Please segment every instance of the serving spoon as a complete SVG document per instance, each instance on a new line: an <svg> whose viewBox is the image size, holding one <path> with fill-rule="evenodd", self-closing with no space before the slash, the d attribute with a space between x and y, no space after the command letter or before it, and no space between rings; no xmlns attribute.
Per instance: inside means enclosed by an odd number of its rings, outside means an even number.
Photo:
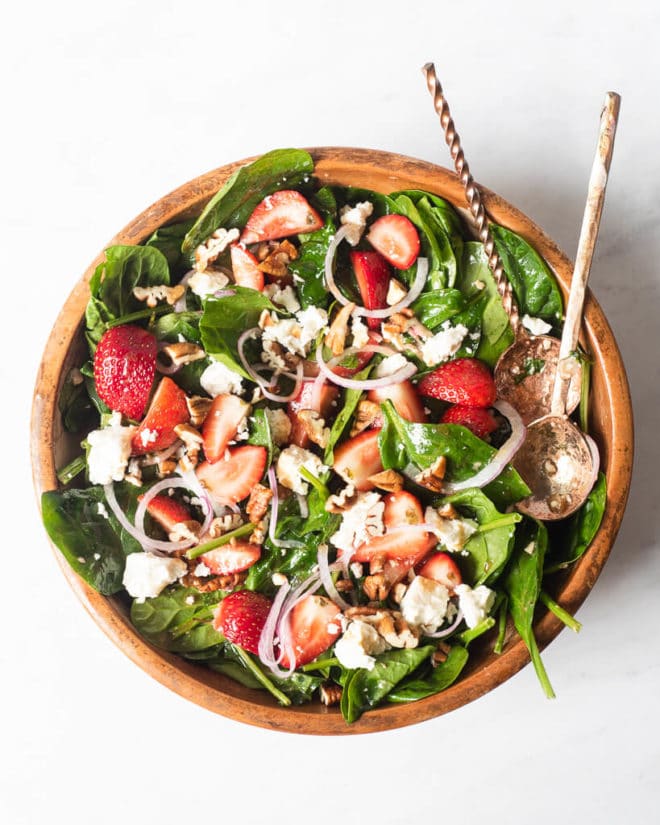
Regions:
<svg viewBox="0 0 660 825"><path fill-rule="evenodd" d="M437 77L433 63L426 63L422 70L445 136L456 171L463 185L472 225L483 244L492 275L515 337L513 342L500 356L494 368L494 375L498 396L507 401L515 408L526 425L550 412L556 366L559 359L560 340L550 335L529 335L522 323L511 285L506 276L489 227L489 223L479 190L472 176L441 85ZM581 387L581 364L577 358L571 358L572 373L567 392L566 407L568 414L579 404Z"/></svg>

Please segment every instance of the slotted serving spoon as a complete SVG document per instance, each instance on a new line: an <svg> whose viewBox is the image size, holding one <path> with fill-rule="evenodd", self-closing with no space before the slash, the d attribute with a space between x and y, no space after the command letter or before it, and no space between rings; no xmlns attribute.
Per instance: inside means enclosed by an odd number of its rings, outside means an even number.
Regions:
<svg viewBox="0 0 660 825"><path fill-rule="evenodd" d="M488 218L477 186L473 179L441 85L437 77L433 63L427 63L422 70L445 136L456 171L463 185L473 227L483 244L491 272L515 336L514 341L499 358L494 370L498 396L513 405L526 425L550 412L556 366L559 358L560 340L550 335L530 335L522 324L517 304L490 231ZM581 377L581 365L578 359L572 358L572 374L567 393L566 408L570 414L577 406L580 399Z"/></svg>

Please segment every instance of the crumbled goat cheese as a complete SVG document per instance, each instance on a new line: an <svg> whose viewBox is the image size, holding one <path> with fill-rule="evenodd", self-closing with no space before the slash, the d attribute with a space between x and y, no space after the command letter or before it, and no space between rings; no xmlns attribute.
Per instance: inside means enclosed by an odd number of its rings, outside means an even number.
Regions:
<svg viewBox="0 0 660 825"><path fill-rule="evenodd" d="M121 422L121 416L120 412L114 412L110 418L108 426L101 429L90 432L87 438L90 447L87 458L89 475L89 479L92 484L104 485L114 481L119 481L123 480L131 451L131 441L136 430L134 426L122 427Z"/></svg>
<svg viewBox="0 0 660 825"><path fill-rule="evenodd" d="M237 431L233 441L244 441L248 439L250 434L248 421L248 417L246 414L240 421L237 426Z"/></svg>
<svg viewBox="0 0 660 825"><path fill-rule="evenodd" d="M458 552L462 550L469 537L476 532L476 527L471 521L459 518L443 518L433 507L426 507L424 522L429 525L433 532L446 549L451 552Z"/></svg>
<svg viewBox="0 0 660 825"><path fill-rule="evenodd" d="M308 495L309 485L300 474L300 469L304 467L317 477L328 469L315 454L310 451L295 445L290 445L279 454L276 467L276 474L279 482L285 487L302 495Z"/></svg>
<svg viewBox="0 0 660 825"><path fill-rule="evenodd" d="M358 316L353 318L351 325L351 333L353 337L352 346L360 348L369 344L370 340L369 335L369 330L367 326L364 322L361 317Z"/></svg>
<svg viewBox="0 0 660 825"><path fill-rule="evenodd" d="M341 224L347 228L345 237L351 246L356 246L359 242L366 226L367 219L373 212L373 203L367 202L357 203L354 207L346 206L341 210L340 217Z"/></svg>
<svg viewBox="0 0 660 825"><path fill-rule="evenodd" d="M158 430L151 430L148 428L146 428L141 431L139 435L139 439L143 447L147 447L152 444L157 440L158 436Z"/></svg>
<svg viewBox="0 0 660 825"><path fill-rule="evenodd" d="M305 346L316 338L322 330L328 326L328 317L327 312L314 306L311 306L306 309L297 312L296 317L301 328L303 341Z"/></svg>
<svg viewBox="0 0 660 825"><path fill-rule="evenodd" d="M448 360L451 357L459 350L465 337L469 331L462 323L452 327L449 321L445 321L439 332L422 342L421 347L421 351L422 357L426 365L431 367Z"/></svg>
<svg viewBox="0 0 660 825"><path fill-rule="evenodd" d="M405 288L398 280L391 278L389 282L388 290L386 298L386 302L388 306L392 306L398 303L406 297L407 293Z"/></svg>
<svg viewBox="0 0 660 825"><path fill-rule="evenodd" d="M108 519L109 515L105 506L102 502L98 502L97 505L97 512L99 516L100 514L103 518Z"/></svg>
<svg viewBox="0 0 660 825"><path fill-rule="evenodd" d="M290 352L302 357L306 356L311 344L322 330L327 326L328 318L326 310L310 307L296 313L295 319L278 319L275 313L271 313L271 319L275 322L263 328L262 339L264 354L272 354L267 348L268 342L276 342ZM270 357L267 362L271 362Z"/></svg>
<svg viewBox="0 0 660 825"><path fill-rule="evenodd" d="M195 267L199 272L203 272L207 268L208 264L215 260L228 246L239 238L240 234L239 230L235 228L228 230L223 228L219 228L211 235L205 243L198 246L195 251Z"/></svg>
<svg viewBox="0 0 660 825"><path fill-rule="evenodd" d="M209 576L211 573L211 571L204 562L200 562L194 569L194 575L201 578Z"/></svg>
<svg viewBox="0 0 660 825"><path fill-rule="evenodd" d="M235 394L239 395L243 390L242 377L237 373L222 363L214 360L204 371L200 378L200 383L202 387L210 396L215 397L222 394Z"/></svg>
<svg viewBox="0 0 660 825"><path fill-rule="evenodd" d="M398 353L391 356L386 357L377 367L375 371L375 377L378 378L390 376L397 372L409 364L409 362L406 357Z"/></svg>
<svg viewBox="0 0 660 825"><path fill-rule="evenodd" d="M281 409L270 409L267 407L264 409L273 443L277 446L281 446L287 443L290 437L292 426L291 421L285 411Z"/></svg>
<svg viewBox="0 0 660 825"><path fill-rule="evenodd" d="M274 283L265 285L263 292L269 297L272 302L281 306L289 313L294 314L300 310L300 304L292 287L288 285L281 289L278 284Z"/></svg>
<svg viewBox="0 0 660 825"><path fill-rule="evenodd" d="M528 314L524 314L522 320L522 324L532 335L539 336L548 334L552 329L551 325L539 318L529 316Z"/></svg>
<svg viewBox="0 0 660 825"><path fill-rule="evenodd" d="M401 602L400 606L403 617L412 626L420 627L424 632L429 633L435 632L442 624L446 617L449 603L449 592L445 585L422 576L415 576L405 593Z"/></svg>
<svg viewBox="0 0 660 825"><path fill-rule="evenodd" d="M365 668L369 670L373 669L375 662L374 656L389 649L389 645L380 635L374 627L360 620L353 620L349 624L341 638L335 644L335 655L342 665L349 669Z"/></svg>
<svg viewBox="0 0 660 825"><path fill-rule="evenodd" d="M149 553L132 553L127 556L124 574L122 582L129 595L141 602L146 598L153 598L159 595L165 587L177 580L187 573L187 564L180 559L169 557L162 557Z"/></svg>
<svg viewBox="0 0 660 825"><path fill-rule="evenodd" d="M336 547L349 553L355 548L374 537L383 535L385 530L383 519L385 505L380 494L373 492L361 492L352 506L342 512L342 521L338 530L328 540Z"/></svg>
<svg viewBox="0 0 660 825"><path fill-rule="evenodd" d="M455 592L459 599L459 608L463 612L463 616L468 628L474 628L486 619L494 603L495 597L495 592L482 584L473 590L468 584L462 584L455 587Z"/></svg>
<svg viewBox="0 0 660 825"><path fill-rule="evenodd" d="M205 272L197 272L189 278L188 287L198 296L203 299L224 288L229 283L229 279L224 273L217 271Z"/></svg>

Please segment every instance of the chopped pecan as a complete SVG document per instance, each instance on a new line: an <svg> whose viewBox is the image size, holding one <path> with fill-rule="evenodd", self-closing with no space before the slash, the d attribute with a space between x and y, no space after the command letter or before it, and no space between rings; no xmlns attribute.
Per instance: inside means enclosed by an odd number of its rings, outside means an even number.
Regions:
<svg viewBox="0 0 660 825"><path fill-rule="evenodd" d="M415 477L415 482L420 485L433 492L441 493L443 489L442 482L444 478L446 470L446 458L442 454L430 467Z"/></svg>
<svg viewBox="0 0 660 825"><path fill-rule="evenodd" d="M214 518L209 528L208 533L210 538L217 538L226 533L238 528L243 523L239 514L229 514L227 515Z"/></svg>
<svg viewBox="0 0 660 825"><path fill-rule="evenodd" d="M353 424L349 435L353 437L374 424L380 417L380 409L379 404L368 400L363 400L359 402Z"/></svg>
<svg viewBox="0 0 660 825"><path fill-rule="evenodd" d="M246 511L252 524L258 524L266 514L268 510L269 504L273 496L273 492L270 488L258 483L252 489L248 503L246 507Z"/></svg>
<svg viewBox="0 0 660 825"><path fill-rule="evenodd" d="M351 592L354 588L353 582L349 579L340 578L334 585L338 592Z"/></svg>
<svg viewBox="0 0 660 825"><path fill-rule="evenodd" d="M163 347L162 352L166 354L173 366L181 366L205 358L206 354L203 348L194 343L188 342L175 342L167 344Z"/></svg>
<svg viewBox="0 0 660 825"><path fill-rule="evenodd" d="M173 305L178 300L182 297L185 291L185 286L180 284L172 287L164 284L160 284L148 287L135 287L133 290L134 297L139 301L145 301L149 308L155 308L159 301L165 300L169 305Z"/></svg>
<svg viewBox="0 0 660 825"><path fill-rule="evenodd" d="M196 445L198 448L203 442L203 438L200 432L192 426L184 423L175 425L174 430L176 434L184 443L185 447L193 447Z"/></svg>
<svg viewBox="0 0 660 825"><path fill-rule="evenodd" d="M297 412L296 415L310 441L324 449L327 444L330 433L329 427L325 427L325 421L316 410L302 409Z"/></svg>
<svg viewBox="0 0 660 825"><path fill-rule="evenodd" d="M366 577L363 583L363 590L367 597L371 601L384 601L389 594L389 587L387 584L384 573L380 572Z"/></svg>
<svg viewBox="0 0 660 825"><path fill-rule="evenodd" d="M195 269L200 272L205 271L210 263L215 261L226 248L233 242L238 240L240 233L238 229L234 228L227 230L223 228L219 228L207 239L205 243L198 246L195 250Z"/></svg>
<svg viewBox="0 0 660 825"><path fill-rule="evenodd" d="M364 617L368 617L375 616L379 611L377 607L363 606L357 606L351 607L344 611L344 615L346 619L352 619L357 618L364 619Z"/></svg>
<svg viewBox="0 0 660 825"><path fill-rule="evenodd" d="M386 300L386 302L390 307L398 303L407 296L407 290L396 278L390 278Z"/></svg>
<svg viewBox="0 0 660 825"><path fill-rule="evenodd" d="M374 553L370 560L369 567L370 574L379 573L384 571L386 561L386 557L384 553Z"/></svg>
<svg viewBox="0 0 660 825"><path fill-rule="evenodd" d="M354 303L349 303L341 308L337 313L326 335L325 340L326 345L330 348L334 356L339 356L344 352L349 320L352 313L356 306Z"/></svg>
<svg viewBox="0 0 660 825"><path fill-rule="evenodd" d="M187 520L174 524L168 536L170 540L174 542L187 540L197 542L201 532L202 525L197 520Z"/></svg>
<svg viewBox="0 0 660 825"><path fill-rule="evenodd" d="M162 460L158 461L157 466L157 470L160 477L165 477L174 473L177 467L177 459L169 457Z"/></svg>
<svg viewBox="0 0 660 825"><path fill-rule="evenodd" d="M333 683L326 683L321 685L319 692L321 702L326 706L330 706L338 704L340 702L342 694L342 687Z"/></svg>
<svg viewBox="0 0 660 825"><path fill-rule="evenodd" d="M248 540L250 544L262 545L265 540L266 536L266 524L264 520L262 520L255 524L255 528L250 535ZM232 542L234 541L232 538Z"/></svg>
<svg viewBox="0 0 660 825"><path fill-rule="evenodd" d="M289 241L285 240L280 243L269 251L266 257L259 259L258 269L274 278L279 279L285 278L289 276L288 264L298 257L298 251Z"/></svg>
<svg viewBox="0 0 660 825"><path fill-rule="evenodd" d="M399 611L381 611L382 614L375 619L369 621L376 629L381 636L394 648L412 648L417 647L419 640L419 632L408 624Z"/></svg>
<svg viewBox="0 0 660 825"><path fill-rule="evenodd" d="M439 641L436 651L432 654L432 662L434 666L442 663L446 661L449 653L451 649L450 645L443 641Z"/></svg>
<svg viewBox="0 0 660 825"><path fill-rule="evenodd" d="M400 604L407 590L407 586L402 582L397 582L394 586L391 591L391 595L393 600L398 604Z"/></svg>
<svg viewBox="0 0 660 825"><path fill-rule="evenodd" d="M181 578L181 582L184 586L195 588L201 592L214 592L218 590L231 590L240 585L244 582L247 576L247 572L235 573L203 578L194 575L194 573L190 573Z"/></svg>
<svg viewBox="0 0 660 825"><path fill-rule="evenodd" d="M399 492L403 487L403 476L397 472L391 469L388 469L368 477L368 481L378 488L390 492Z"/></svg>
<svg viewBox="0 0 660 825"><path fill-rule="evenodd" d="M200 396L195 395L185 397L190 417L190 422L192 427L199 428L203 423L209 411L212 404L212 399Z"/></svg>

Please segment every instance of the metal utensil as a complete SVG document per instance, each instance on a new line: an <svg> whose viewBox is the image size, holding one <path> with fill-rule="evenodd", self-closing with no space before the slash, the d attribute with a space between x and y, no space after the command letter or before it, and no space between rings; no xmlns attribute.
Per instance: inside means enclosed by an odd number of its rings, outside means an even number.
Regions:
<svg viewBox="0 0 660 825"><path fill-rule="evenodd" d="M595 483L599 466L599 456L595 443L568 419L566 401L571 374L572 355L577 345L587 284L601 218L620 105L620 95L608 91L601 116L597 149L589 182L588 193L569 296L549 414L528 426L526 440L512 461L532 491L532 495L517 505L519 510L538 519L555 520L568 516L581 506Z"/></svg>
<svg viewBox="0 0 660 825"><path fill-rule="evenodd" d="M498 396L512 404L526 425L550 412L556 365L559 358L560 342L556 337L546 335L536 336L528 333L521 322L519 311L510 283L507 279L489 227L488 219L479 190L471 174L441 85L437 77L433 63L427 63L422 70L445 136L456 171L463 185L473 227L484 246L490 269L515 336L513 344L500 356L494 370ZM573 372L567 393L566 408L570 414L580 401L581 363L573 358ZM532 370L527 365L535 365Z"/></svg>

